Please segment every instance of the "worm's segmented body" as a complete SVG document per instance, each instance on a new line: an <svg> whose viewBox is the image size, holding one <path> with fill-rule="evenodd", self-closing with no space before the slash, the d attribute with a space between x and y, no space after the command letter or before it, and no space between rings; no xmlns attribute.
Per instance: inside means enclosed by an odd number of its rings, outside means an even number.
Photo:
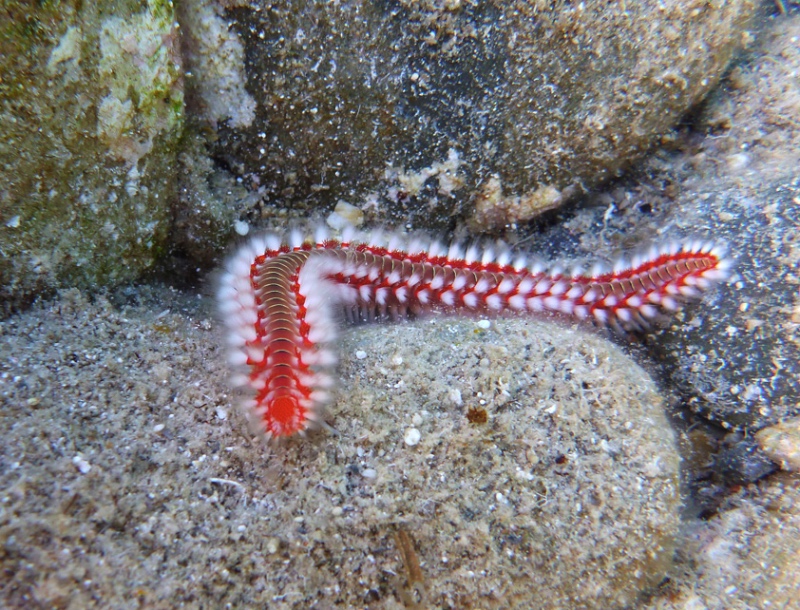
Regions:
<svg viewBox="0 0 800 610"><path fill-rule="evenodd" d="M432 309L492 313L510 311L538 313L548 312L590 320L602 325L641 326L662 311L676 311L685 299L695 297L711 285L726 278L730 264L719 248L709 243L694 241L657 246L629 261L620 260L611 269L597 264L589 273L579 269L566 273L513 255L507 248L445 247L438 242L416 239L406 242L401 236L379 232L363 236L346 236L340 241L330 240L319 230L313 240L296 231L286 238L275 235L256 236L229 260L218 294L219 308L229 329L230 361L246 371L234 378L237 384L250 387L256 394L245 404L268 437L288 436L306 430L311 423L319 422L333 382L328 372L338 359L331 345L337 334L339 311L343 308L362 317L400 316Z"/></svg>

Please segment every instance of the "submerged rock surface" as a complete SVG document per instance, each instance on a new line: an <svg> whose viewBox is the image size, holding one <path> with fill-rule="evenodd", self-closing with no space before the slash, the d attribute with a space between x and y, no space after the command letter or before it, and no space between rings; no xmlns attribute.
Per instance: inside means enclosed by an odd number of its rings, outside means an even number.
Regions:
<svg viewBox="0 0 800 610"><path fill-rule="evenodd" d="M228 77L220 87L220 69L196 53L193 60L199 112L215 127L214 156L241 176L262 198L250 216L255 219L275 202L307 209L322 206L328 211L340 199L359 204L370 199L370 212L383 221L447 228L453 217L470 217L474 230L483 231L532 218L616 174L644 152L717 82L735 49L747 42L745 31L755 7L750 0L710 3L680 0L619 3L521 2L477 4L459 1L385 3L355 0L341 3L310 4L303 2L224 4L238 41L208 44L208 21L185 20L189 38L219 50Z"/></svg>
<svg viewBox="0 0 800 610"><path fill-rule="evenodd" d="M111 285L135 278L152 266L165 247L176 183L175 157L183 120L183 88L174 13L168 0L87 3L75 2L39 3L5 2L0 23L0 260L0 313L59 287Z"/></svg>
<svg viewBox="0 0 800 610"><path fill-rule="evenodd" d="M328 419L339 433L316 432L272 449L246 434L246 423L231 406L217 335L209 318L185 297L164 292L151 302L144 291L126 295L135 305L118 310L102 299L93 305L76 293L0 323L0 348L14 357L3 363L0 419L7 439L0 447L2 502L0 506L0 563L8 581L1 591L5 605L88 605L94 599L109 607L200 605L267 605L271 608L350 607L400 608L418 597L439 608L621 607L636 599L641 589L657 582L669 567L679 522L678 453L652 380L621 351L596 335L546 322L510 319L490 325L446 319L354 328L342 340L341 387Z"/></svg>

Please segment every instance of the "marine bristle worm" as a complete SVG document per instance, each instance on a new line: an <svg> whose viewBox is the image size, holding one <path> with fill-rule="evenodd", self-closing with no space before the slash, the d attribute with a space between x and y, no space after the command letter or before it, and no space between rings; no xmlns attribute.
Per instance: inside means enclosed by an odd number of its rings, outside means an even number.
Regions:
<svg viewBox="0 0 800 610"><path fill-rule="evenodd" d="M569 271L526 260L503 246L490 248L468 247L378 231L363 235L353 233L333 241L320 229L312 239L297 230L284 237L272 233L253 238L228 260L218 293L219 308L228 329L231 363L241 369L234 382L251 389L245 405L267 437L284 437L305 431L311 423L320 422L334 382L329 372L338 360L333 346L342 308L361 317L402 316L431 309L491 313L510 311L558 314L626 328L642 326L661 312L676 311L686 299L693 298L728 275L730 264L719 247L703 241L676 242L655 246L629 260L619 260L610 268L599 263L588 271L579 268Z"/></svg>

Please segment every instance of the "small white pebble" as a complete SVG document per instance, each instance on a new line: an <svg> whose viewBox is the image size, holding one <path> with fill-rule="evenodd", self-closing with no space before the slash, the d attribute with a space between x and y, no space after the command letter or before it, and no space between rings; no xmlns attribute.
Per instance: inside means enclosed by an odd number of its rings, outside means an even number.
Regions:
<svg viewBox="0 0 800 610"><path fill-rule="evenodd" d="M395 355L392 359L392 364L396 366L399 366L403 364L403 359L400 355Z"/></svg>
<svg viewBox="0 0 800 610"><path fill-rule="evenodd" d="M460 390L456 388L451 388L448 393L448 398L451 403L457 406L462 406L463 402L462 396Z"/></svg>
<svg viewBox="0 0 800 610"><path fill-rule="evenodd" d="M415 413L412 417L412 422L414 426L418 426L422 424L423 420L422 416L418 413Z"/></svg>
<svg viewBox="0 0 800 610"><path fill-rule="evenodd" d="M361 350L357 350L355 353L355 357L359 360L363 360L367 357L367 353L365 351Z"/></svg>
<svg viewBox="0 0 800 610"><path fill-rule="evenodd" d="M237 531L242 532L246 531L246 526L244 525L240 525L237 527Z"/></svg>
<svg viewBox="0 0 800 610"><path fill-rule="evenodd" d="M156 424L153 428L153 430L155 433L159 433L165 429L165 425L163 424Z"/></svg>
<svg viewBox="0 0 800 610"><path fill-rule="evenodd" d="M273 554L277 552L279 547L279 543L278 539L274 538L269 538L266 543L266 548L268 553Z"/></svg>
<svg viewBox="0 0 800 610"><path fill-rule="evenodd" d="M376 478L377 474L376 470L371 468L367 468L362 471L362 476L365 478L372 479Z"/></svg>
<svg viewBox="0 0 800 610"><path fill-rule="evenodd" d="M344 201L340 200L336 205L333 212L326 218L326 224L334 230L341 230L348 226L358 227L362 225L364 221L364 214L362 210Z"/></svg>
<svg viewBox="0 0 800 610"><path fill-rule="evenodd" d="M342 515L343 511L342 507L338 506L334 506L331 512L333 514L332 515L337 517Z"/></svg>
<svg viewBox="0 0 800 610"><path fill-rule="evenodd" d="M222 407L217 407L215 410L217 418L220 420L226 420L228 416L226 409Z"/></svg>
<svg viewBox="0 0 800 610"><path fill-rule="evenodd" d="M245 221L239 220L234 222L234 229L237 234L241 236L246 236L249 232L249 224Z"/></svg>
<svg viewBox="0 0 800 610"><path fill-rule="evenodd" d="M20 217L19 215L15 215L6 222L6 226L10 228L18 228L20 225Z"/></svg>
<svg viewBox="0 0 800 610"><path fill-rule="evenodd" d="M491 321L487 319L482 319L477 322L477 326L480 328L485 330L490 328L491 324Z"/></svg>
<svg viewBox="0 0 800 610"><path fill-rule="evenodd" d="M83 474L87 474L91 469L91 465L79 454L72 458L72 462L79 472Z"/></svg>
<svg viewBox="0 0 800 610"><path fill-rule="evenodd" d="M404 436L404 442L409 446L415 446L420 442L421 438L421 434L419 430L413 427L407 429Z"/></svg>

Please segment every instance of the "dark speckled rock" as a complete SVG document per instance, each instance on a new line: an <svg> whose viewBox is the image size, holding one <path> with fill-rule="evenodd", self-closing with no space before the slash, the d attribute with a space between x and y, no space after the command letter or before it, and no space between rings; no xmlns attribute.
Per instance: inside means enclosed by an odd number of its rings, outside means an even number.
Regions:
<svg viewBox="0 0 800 610"><path fill-rule="evenodd" d="M799 178L792 181L764 186L763 190L752 194L733 188L709 195L706 201L694 203L714 237L728 243L729 252L735 259L737 276L731 284L723 287L701 307L689 313L684 323L673 324L657 337L660 355L669 365L674 383L690 395L689 406L729 428L759 428L798 412L800 397L798 326L792 322L792 307L798 307L797 267L800 256L800 218L796 201L800 187Z"/></svg>
<svg viewBox="0 0 800 610"><path fill-rule="evenodd" d="M247 91L255 104L252 116L239 114L216 123L214 157L261 194L261 203L251 211L250 219L272 216L268 205L331 209L339 198L359 205L370 199L369 212L380 221L443 228L451 226L453 217L470 218L473 230L482 231L531 218L617 173L649 148L653 141L714 86L743 35L754 6L749 0L714 3L681 0L616 3L529 2L470 3L459 0L384 2L355 0L335 3L253 2L224 12L243 45Z"/></svg>
<svg viewBox="0 0 800 610"><path fill-rule="evenodd" d="M692 236L724 243L735 262L733 279L671 321L670 326L647 338L652 353L664 366L666 383L691 410L727 429L754 431L800 413L800 169L800 124L791 118L800 104L800 46L800 13L778 19L762 31L749 55L704 107L694 131L677 138L675 150L661 150L642 166L632 180L601 196L531 245L536 250L554 249L562 257L564 244L574 243L583 253L635 249L648 242L664 242L679 236Z"/></svg>

